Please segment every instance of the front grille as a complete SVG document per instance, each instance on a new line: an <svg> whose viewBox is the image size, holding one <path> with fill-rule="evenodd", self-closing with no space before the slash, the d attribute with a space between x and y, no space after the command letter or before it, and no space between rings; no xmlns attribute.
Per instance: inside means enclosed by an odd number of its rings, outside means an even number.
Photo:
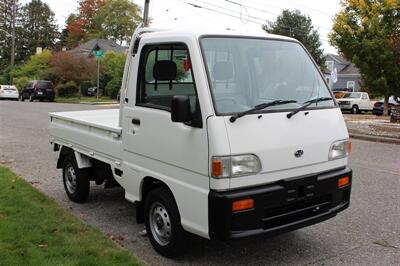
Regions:
<svg viewBox="0 0 400 266"><path fill-rule="evenodd" d="M263 229L267 229L272 228L279 226L283 224L288 224L305 219L309 218L328 211L331 205L332 199L331 195L324 195L326 196L317 197L312 199L308 199L285 205L274 208L264 208L263 225Z"/></svg>

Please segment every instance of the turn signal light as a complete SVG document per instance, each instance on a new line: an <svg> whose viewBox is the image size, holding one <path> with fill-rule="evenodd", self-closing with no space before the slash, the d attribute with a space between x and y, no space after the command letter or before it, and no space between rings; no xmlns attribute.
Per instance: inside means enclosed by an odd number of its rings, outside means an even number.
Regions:
<svg viewBox="0 0 400 266"><path fill-rule="evenodd" d="M252 199L243 199L245 200L234 201L232 204L232 211L235 212L250 209L254 208L254 200Z"/></svg>
<svg viewBox="0 0 400 266"><path fill-rule="evenodd" d="M350 139L348 142L348 154L350 155L352 152L352 143Z"/></svg>
<svg viewBox="0 0 400 266"><path fill-rule="evenodd" d="M214 177L218 177L222 176L223 172L223 164L221 160L213 160L212 163L212 176Z"/></svg>
<svg viewBox="0 0 400 266"><path fill-rule="evenodd" d="M346 186L349 185L350 178L347 176L345 177L343 177L338 180L338 188L341 188Z"/></svg>

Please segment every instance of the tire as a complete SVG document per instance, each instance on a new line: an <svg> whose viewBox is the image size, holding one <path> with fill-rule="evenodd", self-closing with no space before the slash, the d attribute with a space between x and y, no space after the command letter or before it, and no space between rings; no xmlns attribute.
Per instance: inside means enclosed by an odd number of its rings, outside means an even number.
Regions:
<svg viewBox="0 0 400 266"><path fill-rule="evenodd" d="M19 97L19 101L24 102L24 100L25 100L23 96L22 95Z"/></svg>
<svg viewBox="0 0 400 266"><path fill-rule="evenodd" d="M166 257L171 258L178 256L184 253L186 240L186 233L182 227L180 219L180 214L173 196L171 192L165 187L159 187L150 191L145 200L145 223L148 236L152 245L157 252Z"/></svg>
<svg viewBox="0 0 400 266"><path fill-rule="evenodd" d="M360 112L358 106L354 105L353 107L352 105L351 113L354 114L358 114Z"/></svg>
<svg viewBox="0 0 400 266"><path fill-rule="evenodd" d="M62 170L64 187L68 197L72 202L82 203L86 201L88 197L90 188L89 177L88 179L87 169L79 169L73 155L68 155L64 160Z"/></svg>
<svg viewBox="0 0 400 266"><path fill-rule="evenodd" d="M32 102L34 101L34 99L33 95L30 95L29 97L29 101Z"/></svg>

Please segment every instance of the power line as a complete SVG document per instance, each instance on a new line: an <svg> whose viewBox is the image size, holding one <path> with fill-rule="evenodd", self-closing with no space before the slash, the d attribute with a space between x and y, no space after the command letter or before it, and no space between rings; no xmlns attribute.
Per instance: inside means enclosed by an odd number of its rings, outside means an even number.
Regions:
<svg viewBox="0 0 400 266"><path fill-rule="evenodd" d="M227 16L240 19L240 16L234 15L220 11L206 7L196 4L189 2L183 1L187 4L196 8L199 8L211 11L217 13ZM256 21L255 21L247 19L247 21L255 24L262 25L264 24Z"/></svg>
<svg viewBox="0 0 400 266"><path fill-rule="evenodd" d="M233 15L228 13L217 10L207 7L189 2L183 1L187 4L196 8L208 10L217 13L221 14L235 18L241 19L241 17L237 15ZM302 30L290 27L281 27L289 31L298 33L303 34L309 33L310 32L306 30ZM248 19L248 21L262 26L266 24L265 23L261 23L258 21L254 21L257 20L263 21L265 22L269 22L266 20L262 20L264 19L252 16L248 16L254 20L251 20ZM236 11L212 4L206 3L207 5L215 7L226 10L233 13L237 14L237 11ZM319 36L320 40L325 41L329 41L329 40L323 37ZM197 0L198 2L205 3L204 1L198 0ZM228 2L232 2L234 1L230 1Z"/></svg>

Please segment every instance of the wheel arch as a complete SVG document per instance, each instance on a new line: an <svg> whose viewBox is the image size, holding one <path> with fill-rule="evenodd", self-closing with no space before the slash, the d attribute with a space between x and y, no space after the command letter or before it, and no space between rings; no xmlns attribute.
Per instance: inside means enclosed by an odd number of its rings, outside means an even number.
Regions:
<svg viewBox="0 0 400 266"><path fill-rule="evenodd" d="M142 224L140 223L144 223L144 203L149 192L156 188L163 187L167 188L171 193L175 201L176 203L176 201L175 197L170 188L166 183L159 179L150 176L146 176L141 180L140 187L140 201L136 202L136 215L137 223Z"/></svg>
<svg viewBox="0 0 400 266"><path fill-rule="evenodd" d="M63 166L64 159L70 154L74 154L74 150L72 148L64 146L62 146L59 152L59 153L57 161L57 169L61 169Z"/></svg>

